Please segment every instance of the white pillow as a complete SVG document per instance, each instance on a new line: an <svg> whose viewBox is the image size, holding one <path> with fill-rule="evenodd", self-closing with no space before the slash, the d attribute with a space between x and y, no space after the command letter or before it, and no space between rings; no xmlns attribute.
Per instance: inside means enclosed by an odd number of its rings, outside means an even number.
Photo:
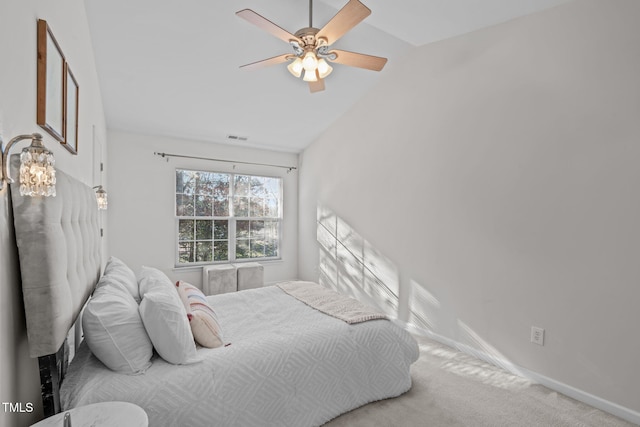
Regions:
<svg viewBox="0 0 640 427"><path fill-rule="evenodd" d="M139 312L147 332L158 354L166 361L173 364L189 364L203 361L197 355L195 343L190 327L186 311L174 286L168 288L162 284L154 283L148 278L150 287L145 292L139 307Z"/></svg>
<svg viewBox="0 0 640 427"><path fill-rule="evenodd" d="M96 290L86 306L82 319L82 323L85 339L92 353L109 368L117 372L127 374L141 374L152 365L150 361L153 353L153 346L143 324L138 309L138 305L126 288L119 282L101 279L102 284Z"/></svg>
<svg viewBox="0 0 640 427"><path fill-rule="evenodd" d="M134 273L123 261L115 257L111 256L107 262L103 276L108 276L121 283L138 304L140 302L141 298L138 287L138 282Z"/></svg>
<svg viewBox="0 0 640 427"><path fill-rule="evenodd" d="M143 266L138 277L138 286L140 298L143 298L146 292L157 286L175 291L173 282L161 271L152 267Z"/></svg>
<svg viewBox="0 0 640 427"><path fill-rule="evenodd" d="M217 316L215 312L200 289L184 281L178 281L176 285L179 295L185 307L190 324L191 330L197 343L204 347L211 348L221 347L224 343L220 325Z"/></svg>

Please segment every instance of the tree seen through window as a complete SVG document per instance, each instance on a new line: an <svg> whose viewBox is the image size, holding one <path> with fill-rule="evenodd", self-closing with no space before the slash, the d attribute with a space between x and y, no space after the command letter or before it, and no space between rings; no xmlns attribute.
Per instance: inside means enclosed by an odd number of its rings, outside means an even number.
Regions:
<svg viewBox="0 0 640 427"><path fill-rule="evenodd" d="M231 261L245 259L266 259L279 257L281 213L281 178L176 169L176 210L178 243L177 250L177 264L207 263Z"/></svg>

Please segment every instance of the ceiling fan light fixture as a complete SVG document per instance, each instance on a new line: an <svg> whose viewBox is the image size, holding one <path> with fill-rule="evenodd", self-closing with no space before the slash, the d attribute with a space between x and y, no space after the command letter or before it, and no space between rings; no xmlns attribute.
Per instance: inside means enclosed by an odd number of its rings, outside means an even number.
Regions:
<svg viewBox="0 0 640 427"><path fill-rule="evenodd" d="M307 51L304 56L302 60L302 65L306 72L305 75L316 70L318 66L318 60L314 52L312 51Z"/></svg>
<svg viewBox="0 0 640 427"><path fill-rule="evenodd" d="M324 58L320 58L318 61L318 66L317 68L319 77L323 79L327 77L331 73L333 69Z"/></svg>
<svg viewBox="0 0 640 427"><path fill-rule="evenodd" d="M301 58L298 57L288 65L287 68L291 74L297 78L301 76L303 69L303 62Z"/></svg>
<svg viewBox="0 0 640 427"><path fill-rule="evenodd" d="M287 66L290 73L297 78L303 76L303 80L307 82L311 93L315 93L325 90L324 80L332 73L333 68L330 63L334 63L376 71L381 71L387 61L387 58L334 49L331 46L362 21L371 14L371 10L364 5L361 0L350 0L321 28L314 27L312 18L313 6L313 0L309 0L309 25L295 32L291 33L250 9L239 10L236 15L290 45L293 49L293 54L284 54L241 66L241 68L250 69L260 68L281 63L290 62Z"/></svg>
<svg viewBox="0 0 640 427"><path fill-rule="evenodd" d="M315 70L309 71L310 70L305 70L303 80L306 82L314 82L318 81Z"/></svg>

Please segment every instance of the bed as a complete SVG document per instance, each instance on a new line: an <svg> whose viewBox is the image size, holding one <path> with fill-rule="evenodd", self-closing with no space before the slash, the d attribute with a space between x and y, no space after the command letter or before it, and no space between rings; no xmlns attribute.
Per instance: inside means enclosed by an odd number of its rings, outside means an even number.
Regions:
<svg viewBox="0 0 640 427"><path fill-rule="evenodd" d="M373 401L400 395L412 387L408 368L418 355L417 346L410 335L387 320L373 320L352 325L311 308L275 286L207 297L219 316L227 346L213 349L199 348L198 352L204 362L187 365L173 365L156 356L151 367L142 375L123 375L112 372L91 354L86 345L80 347L62 386L62 406L66 408L116 399L134 403L146 410L151 426L205 425L236 426L303 426L320 425L345 412Z"/></svg>
<svg viewBox="0 0 640 427"><path fill-rule="evenodd" d="M206 297L207 302L214 310L225 340L215 348L196 347L195 359L186 364L168 363L159 348L155 348L149 365L132 376L112 371L91 352L89 336L80 344L68 369L60 368L60 350L65 348L65 336L91 293L94 299L105 291L95 273L95 250L100 247L93 193L89 187L58 171L58 200L44 199L22 200L18 191L12 191L16 228L22 270L37 270L37 283L27 274L22 277L31 355L45 361L55 355L50 370L62 378L61 387L50 390L57 402L54 412L98 402L123 401L134 403L146 411L150 426L305 426L320 425L343 413L373 401L398 396L411 388L410 366L418 357L418 347L413 337L390 320L367 314L356 319L341 316L344 306L355 302L326 289L333 299L333 310L292 290L312 290L321 285L298 282ZM27 231L52 244L41 249L36 260L26 254L33 250L27 239ZM57 257L73 249L74 260L43 261L53 244L58 245ZM73 283L57 283L53 287L47 277L74 278ZM77 259L84 260L82 251L90 251L89 268ZM35 300L29 296L34 288L39 289ZM43 333L41 326L49 322L48 332ZM58 208L45 208L41 204L52 204ZM64 299L65 304L50 303ZM57 233L48 240L47 233Z"/></svg>

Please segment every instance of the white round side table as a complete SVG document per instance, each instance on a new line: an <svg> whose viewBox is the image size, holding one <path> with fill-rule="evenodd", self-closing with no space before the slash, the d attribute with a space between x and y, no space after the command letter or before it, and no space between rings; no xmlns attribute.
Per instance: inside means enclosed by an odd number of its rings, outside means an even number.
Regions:
<svg viewBox="0 0 640 427"><path fill-rule="evenodd" d="M64 424L64 418L66 413L70 413L72 426L119 427L148 427L148 418L146 412L138 406L132 403L115 401L117 402L106 402L91 404L71 409L42 420L30 427L62 427Z"/></svg>

